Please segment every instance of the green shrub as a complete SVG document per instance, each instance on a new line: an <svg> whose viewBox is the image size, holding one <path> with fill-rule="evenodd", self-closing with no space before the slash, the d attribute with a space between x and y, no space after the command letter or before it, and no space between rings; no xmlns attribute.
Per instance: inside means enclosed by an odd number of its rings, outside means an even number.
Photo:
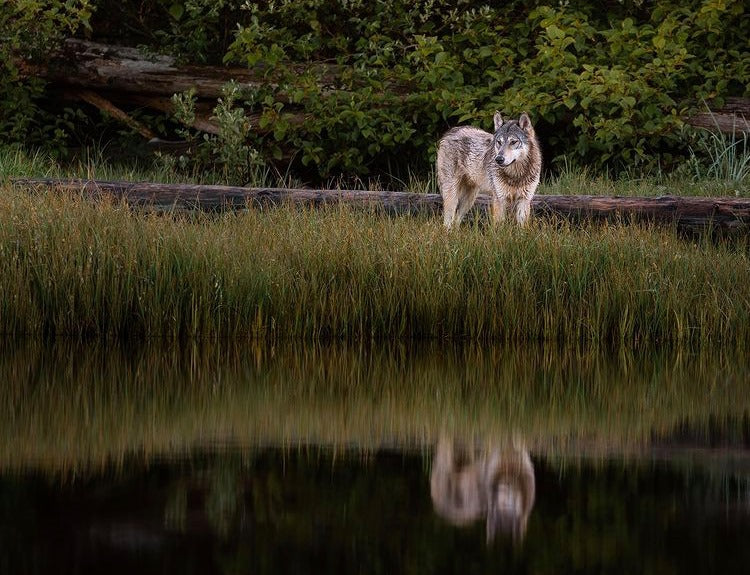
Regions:
<svg viewBox="0 0 750 575"><path fill-rule="evenodd" d="M213 171L220 173L222 180L230 184L245 184L249 181L257 182L261 179L260 174L263 170L262 162L257 151L247 144L251 126L244 109L236 104L240 94L238 84L230 82L222 88L223 97L218 100L212 118L216 120L220 131L217 135L201 134L190 128L195 119L195 91L191 90L183 94L175 94L172 100L175 107L175 118L183 126L177 131L190 145L186 152L177 157L161 156L167 162L174 162L178 168L189 173L205 173Z"/></svg>
<svg viewBox="0 0 750 575"><path fill-rule="evenodd" d="M666 0L649 3L601 3L583 2L542 3L512 2L497 8L466 1L459 9L452 2L388 0L380 3L340 2L333 10L327 2L312 0L302 2L250 3L251 18L241 25L225 60L254 67L263 64L273 80L257 100L264 103L261 125L274 128L262 144L278 156L282 146L301 151L302 164L314 164L323 175L345 170L364 174L397 157L430 161L436 139L448 126L466 122L488 127L493 109L514 115L526 109L538 123L551 158L568 157L610 169L669 166L688 152L680 128L686 115L704 99L720 103L724 95L750 95L748 36L750 24L741 1L693 1L685 5ZM321 61L335 62L338 71L333 82L325 77L326 68L314 64ZM308 62L309 66L303 73L291 63ZM306 120L300 124L292 121L300 109Z"/></svg>
<svg viewBox="0 0 750 575"><path fill-rule="evenodd" d="M155 8L158 12L166 12L168 24L165 28L156 30L153 34L161 46L166 47L168 51L179 58L192 62L206 63L211 61L212 53L221 47L216 41L232 34L231 30L222 30L221 14L226 8L231 7L233 3L226 0L157 0Z"/></svg>
<svg viewBox="0 0 750 575"><path fill-rule="evenodd" d="M142 42L177 55L184 61L244 65L265 75L266 81L248 97L259 117L244 144L264 157L319 176L424 172L432 161L436 141L446 128L463 122L489 128L495 108L511 116L528 110L540 133L548 164L558 159L612 171L670 169L690 157L690 142L683 129L684 118L707 102L718 107L726 96L750 96L750 23L743 0L675 0L533 1L510 0L497 7L473 0L367 1L279 0L273 2L184 0L143 0L137 10L126 3L98 0L103 7L91 25L108 33L107 41ZM11 42L0 49L0 57L10 63L8 54L43 45L89 23L90 2L53 2L43 10L33 3L17 0L0 22L10 30ZM8 140L23 141L32 124L33 95L39 91L25 86L22 94L12 94L17 69L0 85L0 98L11 117L1 123ZM33 126L64 138L66 117ZM109 37L120 30L128 30L125 38Z"/></svg>
<svg viewBox="0 0 750 575"><path fill-rule="evenodd" d="M81 27L87 28L94 8L92 0L53 0L42 2L31 0L11 0L0 11L0 67L4 72L0 77L0 142L21 142L34 144L45 143L49 149L61 148L65 140L66 131L80 113L70 108L56 118L44 113L36 101L44 92L44 83L38 78L21 73L21 67L27 63L45 61L60 40L75 33Z"/></svg>

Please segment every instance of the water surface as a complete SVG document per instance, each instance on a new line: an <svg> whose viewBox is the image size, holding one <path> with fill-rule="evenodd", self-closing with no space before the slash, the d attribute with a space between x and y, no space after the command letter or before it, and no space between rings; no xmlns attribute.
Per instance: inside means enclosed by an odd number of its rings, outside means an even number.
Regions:
<svg viewBox="0 0 750 575"><path fill-rule="evenodd" d="M319 345L209 342L106 344L0 341L0 567L7 573L175 573L386 572L639 573L742 572L750 557L750 376L749 359L717 350L648 352L437 344Z"/></svg>

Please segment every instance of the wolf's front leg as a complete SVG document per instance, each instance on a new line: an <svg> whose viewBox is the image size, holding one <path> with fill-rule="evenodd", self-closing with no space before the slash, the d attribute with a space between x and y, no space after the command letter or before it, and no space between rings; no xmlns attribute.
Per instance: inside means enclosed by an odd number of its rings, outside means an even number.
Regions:
<svg viewBox="0 0 750 575"><path fill-rule="evenodd" d="M494 224L499 224L505 221L507 208L507 201L504 196L500 196L496 193L493 193L491 197L491 206L490 204L492 220Z"/></svg>
<svg viewBox="0 0 750 575"><path fill-rule="evenodd" d="M519 199L516 205L516 220L519 225L525 225L528 221L530 215L531 205L531 199Z"/></svg>

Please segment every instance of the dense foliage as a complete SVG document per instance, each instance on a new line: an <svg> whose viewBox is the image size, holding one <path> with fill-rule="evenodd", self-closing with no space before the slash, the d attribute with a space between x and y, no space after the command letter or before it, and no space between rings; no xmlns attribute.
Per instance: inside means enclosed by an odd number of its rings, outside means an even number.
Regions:
<svg viewBox="0 0 750 575"><path fill-rule="evenodd" d="M65 110L56 116L46 113L39 105L38 100L44 91L44 83L32 74L23 74L21 68L26 63L45 61L50 55L50 51L59 40L74 33L81 28L90 28L90 20L92 13L92 0L53 0L42 2L31 0L11 0L0 8L0 70L4 72L0 76L0 141L47 143L48 147L65 146L66 129L71 126L77 111L71 109Z"/></svg>
<svg viewBox="0 0 750 575"><path fill-rule="evenodd" d="M265 97L263 122L274 126L274 139L301 149L303 163L316 163L324 172L356 169L406 151L408 157L428 154L441 131L453 124L467 122L489 127L492 109L513 115L528 110L540 127L552 156L566 155L601 164L649 164L667 160L685 144L680 131L683 116L706 100L716 100L728 94L748 95L750 76L750 22L744 15L744 2L696 1L676 4L672 1L602 5L594 2L513 2L491 7L478 2L402 1L340 3L335 11L324 1L272 3L265 7L253 6L250 22L240 27L227 58L253 66L263 61L275 77L284 70L283 81ZM320 70L312 67L301 75L286 62L334 61L341 69L333 89L321 90ZM285 112L294 105L304 108L306 122L294 128Z"/></svg>
<svg viewBox="0 0 750 575"><path fill-rule="evenodd" d="M687 155L689 140L682 129L685 116L709 103L720 105L727 96L750 96L750 23L743 0L626 0L604 2L578 1L515 1L494 5L473 1L422 0L340 1L307 0L259 2L188 0L144 0L137 9L100 10L92 28L113 32L112 18L130 22L123 28L141 32L136 40L177 53L185 60L239 64L263 71L268 80L264 88L243 96L260 115L249 142L267 159L299 162L323 175L425 168L433 154L435 142L443 130L458 123L472 123L489 128L492 110L498 109L512 116L526 109L537 124L549 159L560 158L610 169L670 167Z"/></svg>

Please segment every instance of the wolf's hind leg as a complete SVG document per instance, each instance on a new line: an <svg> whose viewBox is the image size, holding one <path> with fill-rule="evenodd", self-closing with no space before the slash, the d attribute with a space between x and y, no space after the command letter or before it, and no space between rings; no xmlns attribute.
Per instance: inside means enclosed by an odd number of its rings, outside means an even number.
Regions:
<svg viewBox="0 0 750 575"><path fill-rule="evenodd" d="M441 191L443 202L443 207L444 225L446 229L450 229L456 216L456 211L459 203L457 186L455 181L449 181L447 182L441 183Z"/></svg>
<svg viewBox="0 0 750 575"><path fill-rule="evenodd" d="M475 203L478 192L478 188L472 188L468 190L464 187L458 197L458 204L456 216L456 223L460 224L464 217Z"/></svg>

